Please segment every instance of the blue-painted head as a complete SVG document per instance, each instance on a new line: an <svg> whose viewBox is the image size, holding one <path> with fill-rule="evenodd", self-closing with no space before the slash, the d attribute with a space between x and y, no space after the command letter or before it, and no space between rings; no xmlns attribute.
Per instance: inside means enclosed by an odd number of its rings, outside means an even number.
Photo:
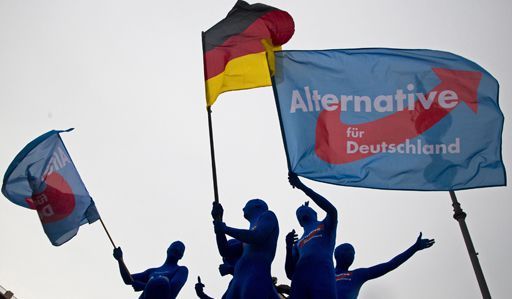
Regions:
<svg viewBox="0 0 512 299"><path fill-rule="evenodd" d="M185 249L185 245L180 241L175 241L168 247L167 252L167 258L170 259L175 260L175 261L179 260L183 257Z"/></svg>
<svg viewBox="0 0 512 299"><path fill-rule="evenodd" d="M296 210L296 214L299 224L303 227L309 223L313 221L317 222L317 213L310 207L309 206L309 202L306 202L305 204L301 206Z"/></svg>
<svg viewBox="0 0 512 299"><path fill-rule="evenodd" d="M268 207L266 203L263 200L259 199L252 199L248 201L243 209L244 217L245 219L250 220L258 216L262 213L266 211L268 211Z"/></svg>
<svg viewBox="0 0 512 299"><path fill-rule="evenodd" d="M355 258L355 250L353 246L351 244L347 243L343 243L336 247L334 254L334 255L336 262L336 268L347 270L352 264Z"/></svg>

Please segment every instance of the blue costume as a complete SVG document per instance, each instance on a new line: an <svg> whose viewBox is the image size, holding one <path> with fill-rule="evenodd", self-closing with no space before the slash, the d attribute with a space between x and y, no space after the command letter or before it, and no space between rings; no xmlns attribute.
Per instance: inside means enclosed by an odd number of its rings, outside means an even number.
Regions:
<svg viewBox="0 0 512 299"><path fill-rule="evenodd" d="M155 268L151 268L143 272L131 275L124 264L122 251L120 247L114 249L114 257L118 262L121 275L125 284L132 286L135 291L143 291L139 299L175 299L188 278L188 270L185 266L180 266L176 263L183 257L185 246L182 242L176 241L171 244L167 251L167 256L166 260L162 266Z"/></svg>
<svg viewBox="0 0 512 299"><path fill-rule="evenodd" d="M271 268L271 264L275 256L279 231L277 218L273 212L269 211L265 202L259 199L254 199L247 202L243 209L244 217L250 222L250 226L248 230L228 227L223 221L214 221L215 231L217 236L226 234L238 240L243 243L243 247L242 254L236 263L232 280L225 295L225 299L269 299L280 298L274 287L270 272Z"/></svg>
<svg viewBox="0 0 512 299"><path fill-rule="evenodd" d="M352 245L347 243L339 245L335 251L336 267L335 271L336 275L337 299L356 299L359 293L361 287L366 281L377 278L395 269L410 258L415 253L420 250L431 247L434 243L434 240L426 239L421 239L421 232L415 243L405 251L387 262L368 268L361 268L353 270L348 270L354 259L355 251Z"/></svg>
<svg viewBox="0 0 512 299"><path fill-rule="evenodd" d="M294 173L289 173L289 180L291 185L301 190L307 195L321 208L328 214L322 221L318 221L316 212L306 204L298 208L296 213L299 223L304 229L304 233L302 237L296 241L295 230L288 234L286 239L287 247L286 261L285 266L287 277L292 280L290 298L297 299L306 298L311 299L315 298L324 299L336 298L336 293L334 267L332 256L336 239L337 217L337 210L330 202L323 197L304 185Z"/></svg>

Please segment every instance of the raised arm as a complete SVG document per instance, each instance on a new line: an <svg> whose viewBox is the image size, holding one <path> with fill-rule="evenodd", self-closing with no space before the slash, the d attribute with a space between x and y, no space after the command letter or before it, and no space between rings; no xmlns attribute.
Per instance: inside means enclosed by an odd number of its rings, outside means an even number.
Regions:
<svg viewBox="0 0 512 299"><path fill-rule="evenodd" d="M216 237L216 241L219 253L223 257L241 256L243 248L241 243L237 242L232 242L234 241L228 242L228 241L224 232L219 232L215 230ZM222 222L223 214L223 208L221 204L217 202L213 202L211 214L215 224L217 222Z"/></svg>
<svg viewBox="0 0 512 299"><path fill-rule="evenodd" d="M294 172L289 172L289 176L288 178L291 185L295 188L295 187L301 190L309 197L323 210L327 213L326 219L327 221L327 225L336 225L337 221L337 211L334 205L333 205L326 199L302 183L298 176Z"/></svg>
<svg viewBox="0 0 512 299"><path fill-rule="evenodd" d="M286 276L291 280L293 276L298 258L298 254L296 251L295 245L297 241L298 237L294 229L291 232L286 235L286 253L285 268Z"/></svg>
<svg viewBox="0 0 512 299"><path fill-rule="evenodd" d="M430 247L436 242L432 239L422 239L422 233L420 232L419 236L414 244L406 250L389 261L366 269L366 280L374 279L379 277L397 268L406 261L417 252Z"/></svg>
<svg viewBox="0 0 512 299"><path fill-rule="evenodd" d="M204 293L204 288L205 286L201 281L200 277L198 275L198 281L195 285L195 287L196 295L201 299L213 299L213 298L208 296L208 295Z"/></svg>
<svg viewBox="0 0 512 299"><path fill-rule="evenodd" d="M215 228L215 233L224 233L242 242L250 244L260 244L265 242L267 238L277 227L277 218L272 212L268 211L263 213L258 221L258 224L255 229L249 230L242 229L238 229L226 226L226 224L222 222L214 222Z"/></svg>
<svg viewBox="0 0 512 299"><path fill-rule="evenodd" d="M131 275L124 262L122 249L119 247L115 248L114 247L113 254L114 258L117 260L121 276L125 284L130 285L132 285L134 281Z"/></svg>
<svg viewBox="0 0 512 299"><path fill-rule="evenodd" d="M224 233L223 232L219 232L215 229L217 247L221 256L223 256L227 254L228 244L227 239ZM223 218L223 208L221 204L217 202L213 202L212 205L212 209L211 214L214 221L214 225L217 222L222 222Z"/></svg>
<svg viewBox="0 0 512 299"><path fill-rule="evenodd" d="M169 298L176 298L178 294L184 285L187 280L188 276L188 270L185 266L180 266L172 278L169 284L170 284L170 294Z"/></svg>

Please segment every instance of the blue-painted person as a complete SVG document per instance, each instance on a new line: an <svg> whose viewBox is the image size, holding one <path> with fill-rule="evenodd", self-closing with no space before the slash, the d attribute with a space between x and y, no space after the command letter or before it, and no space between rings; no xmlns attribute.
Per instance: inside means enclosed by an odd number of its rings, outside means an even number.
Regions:
<svg viewBox="0 0 512 299"><path fill-rule="evenodd" d="M154 268L150 268L143 272L131 275L124 263L123 257L123 253L120 247L115 248L113 253L114 257L118 262L121 275L125 284L131 285L136 292L143 291L138 299L175 299L186 282L188 275L188 269L184 266L178 265L178 261L184 256L185 246L181 241L175 241L168 247L166 260L161 266Z"/></svg>
<svg viewBox="0 0 512 299"><path fill-rule="evenodd" d="M214 220L214 227L216 235L228 235L243 243L243 247L242 254L236 263L232 280L225 295L225 299L269 299L280 298L274 287L271 275L271 264L275 256L279 231L278 221L276 216L273 212L269 210L267 205L262 199L253 199L248 201L243 209L244 216L249 222L249 229L239 229L227 226L222 220Z"/></svg>
<svg viewBox="0 0 512 299"><path fill-rule="evenodd" d="M295 299L336 299L336 292L334 266L332 257L336 240L336 233L338 218L336 208L326 199L308 187L304 185L295 173L289 172L289 181L292 186L301 190L317 204L320 208L326 212L326 216L323 220L319 221L316 213L307 203L299 207L296 212L297 219L304 232L301 238L297 240L297 235L294 230L286 236L286 257L285 268L287 276L291 281L291 291L290 298Z"/></svg>
<svg viewBox="0 0 512 299"><path fill-rule="evenodd" d="M369 280L377 278L384 275L400 266L417 252L424 249L429 248L436 242L432 239L422 239L422 233L420 233L415 243L406 250L389 261L384 263L367 268L360 268L353 270L348 270L354 261L355 253L354 247L350 244L346 243L337 246L334 254L336 262L336 266L335 270L336 276L337 299L356 299L363 284Z"/></svg>

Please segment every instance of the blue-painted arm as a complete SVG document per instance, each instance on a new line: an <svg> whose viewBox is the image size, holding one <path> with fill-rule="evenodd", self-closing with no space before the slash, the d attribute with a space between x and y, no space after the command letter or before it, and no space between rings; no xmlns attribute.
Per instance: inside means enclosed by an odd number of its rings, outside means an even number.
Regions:
<svg viewBox="0 0 512 299"><path fill-rule="evenodd" d="M337 210L334 205L329 202L328 200L305 185L304 185L296 174L292 172L289 172L289 181L292 186L297 188L301 190L309 197L323 210L328 214L324 220L324 222L327 228L332 228L337 225L338 215Z"/></svg>
<svg viewBox="0 0 512 299"><path fill-rule="evenodd" d="M201 279L198 275L198 281L195 285L195 287L196 295L201 299L213 299L213 298L204 293L204 289L205 285L201 282Z"/></svg>
<svg viewBox="0 0 512 299"><path fill-rule="evenodd" d="M402 264L415 254L418 251L431 247L435 242L433 239L422 239L422 233L420 233L415 243L410 247L406 250L389 261L366 269L366 280L374 279L384 275L400 266Z"/></svg>
<svg viewBox="0 0 512 299"><path fill-rule="evenodd" d="M297 241L298 237L294 229L291 232L286 235L286 250L285 269L286 275L290 280L292 279L296 264L298 260L298 253L296 248L295 245Z"/></svg>
<svg viewBox="0 0 512 299"><path fill-rule="evenodd" d="M251 230L239 229L233 228L226 226L223 222L218 224L225 227L221 228L228 235L242 242L250 244L260 244L266 242L267 238L277 227L277 218L272 212L268 211L261 215L256 228Z"/></svg>
<svg viewBox="0 0 512 299"><path fill-rule="evenodd" d="M118 261L119 270L124 283L128 285L132 285L133 283L133 278L131 275L124 262L122 249L119 247L115 248L114 247L113 254L114 258Z"/></svg>

